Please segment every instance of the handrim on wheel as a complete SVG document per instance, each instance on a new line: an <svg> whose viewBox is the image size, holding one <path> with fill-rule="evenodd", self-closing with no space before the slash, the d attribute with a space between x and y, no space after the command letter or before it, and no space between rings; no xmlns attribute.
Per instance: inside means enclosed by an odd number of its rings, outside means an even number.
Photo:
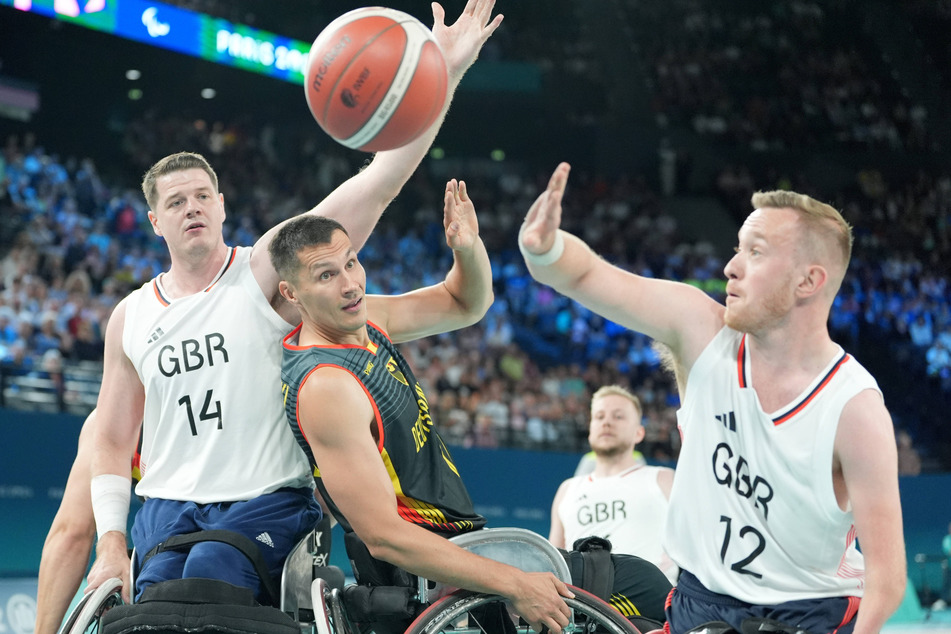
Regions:
<svg viewBox="0 0 951 634"><path fill-rule="evenodd" d="M86 594L69 616L60 629L59 634L80 634L88 632L93 633L99 632L99 625L100 617L110 608L123 603L121 595L122 584L120 578L111 578L94 590Z"/></svg>
<svg viewBox="0 0 951 634"><path fill-rule="evenodd" d="M437 600L418 616L404 634L440 634L446 632L457 634L497 634L497 629L484 622L474 612L492 605L504 606L506 615L512 620L512 628L504 627L505 631L529 634L533 631L526 623L511 613L511 605L505 598L498 595L459 590ZM588 633L599 632L610 634L641 634L636 627L609 604L580 588L569 586L576 598L565 600L572 611L571 621L564 631L568 634L578 632Z"/></svg>

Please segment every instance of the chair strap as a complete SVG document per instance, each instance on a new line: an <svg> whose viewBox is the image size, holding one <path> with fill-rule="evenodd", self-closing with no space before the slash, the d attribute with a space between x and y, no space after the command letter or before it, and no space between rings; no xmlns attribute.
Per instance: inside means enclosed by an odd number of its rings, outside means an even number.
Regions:
<svg viewBox="0 0 951 634"><path fill-rule="evenodd" d="M246 556L253 566L261 582L263 588L272 605L279 606L280 596L276 584L271 576L264 558L255 542L248 537L232 531L220 529L214 529L183 534L173 536L158 544L144 555L140 568L151 557L161 552L172 551L180 552L189 550L193 545L203 542L211 541L228 544Z"/></svg>

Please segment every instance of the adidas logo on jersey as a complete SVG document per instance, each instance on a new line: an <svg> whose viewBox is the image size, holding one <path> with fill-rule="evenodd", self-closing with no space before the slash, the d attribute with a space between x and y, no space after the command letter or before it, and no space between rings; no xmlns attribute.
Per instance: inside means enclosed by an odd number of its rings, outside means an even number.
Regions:
<svg viewBox="0 0 951 634"><path fill-rule="evenodd" d="M270 536L267 532L262 532L264 533L259 534L255 539L269 547L274 548L274 543Z"/></svg>
<svg viewBox="0 0 951 634"><path fill-rule="evenodd" d="M722 414L715 415L715 418L722 423L724 427L730 431L736 432L736 419L734 410L729 412Z"/></svg>
<svg viewBox="0 0 951 634"><path fill-rule="evenodd" d="M158 340L165 332L159 327L154 330L149 337L146 344L150 344Z"/></svg>

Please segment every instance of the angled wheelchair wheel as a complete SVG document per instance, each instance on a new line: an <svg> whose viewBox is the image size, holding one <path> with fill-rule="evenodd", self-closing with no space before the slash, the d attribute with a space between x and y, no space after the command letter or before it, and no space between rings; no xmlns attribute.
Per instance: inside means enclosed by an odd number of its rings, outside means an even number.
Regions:
<svg viewBox="0 0 951 634"><path fill-rule="evenodd" d="M105 612L114 607L123 603L121 593L122 584L120 578L112 578L84 596L67 618L59 631L59 634L81 634L88 633L92 634L100 632L100 619Z"/></svg>
<svg viewBox="0 0 951 634"><path fill-rule="evenodd" d="M350 618L345 608L342 594L338 588L328 588L326 596L326 609L331 621L333 634L359 634L360 630Z"/></svg>
<svg viewBox="0 0 951 634"><path fill-rule="evenodd" d="M440 598L419 615L404 634L530 634L534 631L513 612L510 602L502 596L461 590ZM572 610L571 621L564 631L568 634L576 633L583 634L603 633L608 634L642 634L635 626L609 604L580 588L569 586L576 597L565 601Z"/></svg>

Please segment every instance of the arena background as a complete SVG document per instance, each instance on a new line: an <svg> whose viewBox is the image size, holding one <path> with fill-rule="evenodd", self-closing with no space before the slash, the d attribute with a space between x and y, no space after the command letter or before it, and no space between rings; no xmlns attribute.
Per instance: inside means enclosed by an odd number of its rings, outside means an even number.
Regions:
<svg viewBox="0 0 951 634"><path fill-rule="evenodd" d="M855 188L856 174L870 165L897 181L921 171L948 176L950 135L949 49L930 49L926 23L939 30L951 23L948 2L910 2L904 11L885 1L783 2L778 5L826 10L826 31L859 48L884 93L926 110L926 137L915 144L823 143L756 146L698 132L697 118L675 118L683 104L666 112L658 102L657 52L643 43L645 25L637 17L656 19L662 3L609 0L587 2L499 0L497 7L507 18L463 83L435 145L442 150L420 168L438 179L468 169L487 175L509 170L530 174L549 172L560 159L573 162L576 173L618 178L626 174L641 176L677 222L684 241L707 241L716 254L726 258L736 236L736 215L714 186L726 164L750 166L759 189L781 182L806 182L818 190L843 191ZM332 146L310 117L299 85L146 45L8 6L13 0L0 0L0 140L32 133L51 155L94 158L103 177L136 187L141 173L126 161L121 147L125 128L151 111L205 123L243 119L253 126L280 120L279 135L293 129L319 146ZM0 610L0 631L26 631L9 618L24 605L16 597L33 590L42 542L61 495L82 418L81 413L45 413L10 406L0 409ZM857 338L855 354L878 376L897 426L910 430L922 461L922 474L900 479L910 578L925 607L940 594L943 582L937 554L951 517L947 391L928 391L903 364L902 349ZM564 450L452 448L477 504L493 525L516 525L547 534L549 503L559 482L572 473L582 449L576 446ZM293 0L223 2L192 0L178 5L309 42L329 20L360 3ZM379 229L413 227L415 210L397 200ZM427 2L404 0L385 3L432 23ZM0 259L5 255L18 228L9 216L0 219ZM727 15L756 14L758 2L736 2ZM537 344L553 358L567 353L557 341ZM947 260L931 260L935 274L948 277ZM460 11L462 0L445 0L450 19ZM698 5L685 0L669 4L673 12ZM926 617L910 607L905 622ZM139 80L126 78L130 67L142 71ZM215 89L215 98L201 98L201 89ZM363 157L351 152L347 159L357 165ZM345 567L338 548L334 560ZM900 234L902 249L910 237ZM297 142L285 135L279 143Z"/></svg>

